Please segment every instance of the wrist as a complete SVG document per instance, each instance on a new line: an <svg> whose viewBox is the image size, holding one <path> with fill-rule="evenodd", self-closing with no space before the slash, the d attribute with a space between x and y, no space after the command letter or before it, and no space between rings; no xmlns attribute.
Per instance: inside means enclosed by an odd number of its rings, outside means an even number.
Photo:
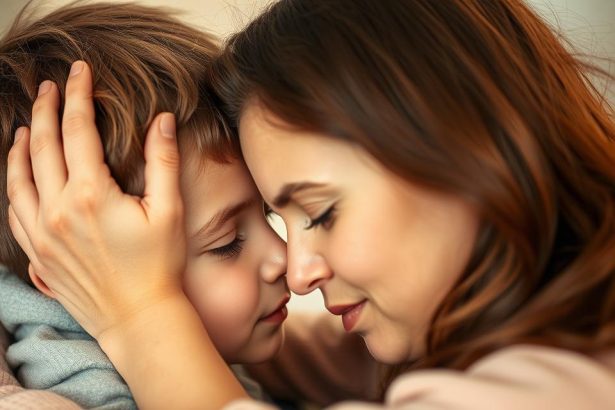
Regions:
<svg viewBox="0 0 615 410"><path fill-rule="evenodd" d="M101 333L99 342L103 350L128 384L140 408L160 407L167 408L199 408L205 403L211 404L213 408L219 408L236 399L246 397L245 393L211 341L195 309L181 290L154 301L117 324ZM200 380L209 380L207 386L203 386ZM173 388L169 388L171 379Z"/></svg>
<svg viewBox="0 0 615 410"><path fill-rule="evenodd" d="M95 336L102 349L110 358L120 354L124 348L129 347L133 342L150 340L168 331L168 326L172 326L174 319L178 315L190 317L194 309L185 295L181 290L177 289L162 294L149 296L139 302L139 306L132 309L124 309L123 313L115 317L113 324L108 326Z"/></svg>

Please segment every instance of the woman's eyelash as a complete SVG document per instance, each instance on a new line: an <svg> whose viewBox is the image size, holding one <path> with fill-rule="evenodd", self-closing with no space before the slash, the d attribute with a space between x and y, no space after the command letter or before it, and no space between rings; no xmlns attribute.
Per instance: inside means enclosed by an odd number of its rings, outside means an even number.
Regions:
<svg viewBox="0 0 615 410"><path fill-rule="evenodd" d="M332 225L333 219L335 212L335 206L331 206L322 214L318 217L311 220L309 224L305 229L308 230L312 229L316 227L321 226L326 229L330 229Z"/></svg>
<svg viewBox="0 0 615 410"><path fill-rule="evenodd" d="M237 236L233 241L226 245L207 251L209 253L213 255L221 257L223 259L235 258L240 254L243 248L243 242L246 240Z"/></svg>

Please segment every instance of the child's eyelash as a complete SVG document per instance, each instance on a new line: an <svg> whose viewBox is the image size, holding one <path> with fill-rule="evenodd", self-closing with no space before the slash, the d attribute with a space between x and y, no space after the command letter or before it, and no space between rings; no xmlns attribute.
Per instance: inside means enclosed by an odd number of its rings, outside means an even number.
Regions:
<svg viewBox="0 0 615 410"><path fill-rule="evenodd" d="M270 218L274 212L270 206L265 202L263 202L263 211L266 218Z"/></svg>
<svg viewBox="0 0 615 410"><path fill-rule="evenodd" d="M246 240L237 236L233 241L226 245L213 249L209 250L208 253L218 256L224 259L234 258L240 255L240 254L243 249L243 242Z"/></svg>
<svg viewBox="0 0 615 410"><path fill-rule="evenodd" d="M331 229L335 212L335 206L331 206L322 214L316 218L312 219L309 224L305 229L308 230L312 229L316 227L321 226L326 229Z"/></svg>

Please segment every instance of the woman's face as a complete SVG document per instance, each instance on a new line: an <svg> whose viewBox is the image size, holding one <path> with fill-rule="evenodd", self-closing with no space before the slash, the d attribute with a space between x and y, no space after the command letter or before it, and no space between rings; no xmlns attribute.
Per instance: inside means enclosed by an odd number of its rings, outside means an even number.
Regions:
<svg viewBox="0 0 615 410"><path fill-rule="evenodd" d="M254 103L245 110L240 122L240 139L245 160L265 200L284 220L288 234L288 265L287 278L290 289L299 294L306 294L317 288L321 290L327 307L333 314L341 315L345 331L361 334L374 358L386 363L398 363L421 354L424 348L424 338L431 318L437 307L461 273L467 263L475 241L478 219L471 207L458 199L418 187L392 174L362 149L347 143L320 135L293 130Z"/></svg>

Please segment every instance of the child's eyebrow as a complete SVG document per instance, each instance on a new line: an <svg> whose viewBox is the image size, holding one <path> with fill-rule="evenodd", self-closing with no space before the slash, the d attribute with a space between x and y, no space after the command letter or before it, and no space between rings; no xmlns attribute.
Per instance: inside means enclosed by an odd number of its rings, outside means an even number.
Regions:
<svg viewBox="0 0 615 410"><path fill-rule="evenodd" d="M253 205L257 202L257 198L251 198L227 207L219 211L193 235L192 239L195 240L201 238L206 238L224 226L227 221Z"/></svg>

